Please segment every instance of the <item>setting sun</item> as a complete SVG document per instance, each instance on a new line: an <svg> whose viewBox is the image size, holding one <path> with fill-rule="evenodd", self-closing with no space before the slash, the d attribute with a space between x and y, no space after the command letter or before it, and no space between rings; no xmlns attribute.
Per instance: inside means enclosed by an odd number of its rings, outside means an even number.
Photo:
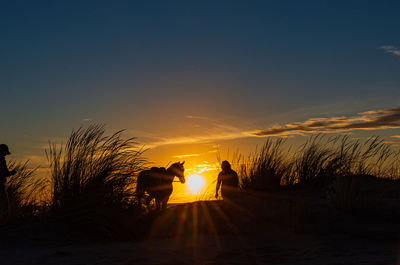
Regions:
<svg viewBox="0 0 400 265"><path fill-rule="evenodd" d="M203 176L196 174L192 174L194 175L189 176L187 180L187 184L189 191L193 194L199 194L204 185L205 182Z"/></svg>

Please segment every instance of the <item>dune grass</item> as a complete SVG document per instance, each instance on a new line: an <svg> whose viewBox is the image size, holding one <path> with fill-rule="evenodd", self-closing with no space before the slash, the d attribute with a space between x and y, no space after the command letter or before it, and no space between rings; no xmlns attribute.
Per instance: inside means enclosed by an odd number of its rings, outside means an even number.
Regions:
<svg viewBox="0 0 400 265"><path fill-rule="evenodd" d="M235 156L240 158L235 164L240 176L242 179L242 188L247 188L260 190L273 189L283 185L308 185L325 186L329 184L334 177L338 176L355 175L372 175L379 178L400 179L400 160L399 151L393 148L378 137L373 137L362 142L356 139L352 139L347 135L333 137L329 137L322 135L315 135L309 137L307 141L296 150L292 151L292 147L286 145L285 139L279 138L271 138L267 139L264 145L246 158L240 155Z"/></svg>
<svg viewBox="0 0 400 265"><path fill-rule="evenodd" d="M294 150L281 138L269 138L262 147L246 158L239 154L235 155L236 159L234 166L238 172L241 179L241 187L243 192L254 191L262 192L279 191L295 191L308 190L305 195L319 194L319 198L324 198L331 202L332 206L348 211L352 211L361 207L370 210L374 204L377 208L386 194L395 194L400 200L400 160L399 151L378 137L372 137L362 141L354 139L347 135L331 137L323 135L314 135L309 137L305 143ZM295 192L290 195L295 197Z"/></svg>
<svg viewBox="0 0 400 265"><path fill-rule="evenodd" d="M143 158L143 148L132 138L124 139L122 135L123 131L119 131L111 135L106 135L104 125L92 125L72 131L65 145L61 146L51 143L46 153L49 164L49 174L42 173L38 175L37 168L30 168L27 163L10 162L8 166L10 170L16 170L16 174L8 178L6 186L9 199L9 211L7 219L2 218L1 223L10 223L18 221L28 221L33 218L59 221L66 223L76 231L80 230L85 233L104 238L117 237L130 237L134 234L142 232L134 225L136 220L143 218L143 207L137 204L135 195L136 177L147 161Z"/></svg>
<svg viewBox="0 0 400 265"><path fill-rule="evenodd" d="M35 174L37 169L28 167L28 162L22 163L10 162L9 168L16 171L16 174L8 178L6 187L9 200L9 219L12 220L30 218L44 214L48 205L48 200L49 196L47 186L48 188L48 179L39 177Z"/></svg>
<svg viewBox="0 0 400 265"><path fill-rule="evenodd" d="M263 146L245 159L241 165L239 170L239 174L242 179L242 188L246 189L263 190L273 190L281 186L281 179L287 178L291 174L292 168L292 163L289 158L290 156L290 150L284 150L283 146L285 142L285 140L281 138L275 140L271 139L267 139Z"/></svg>
<svg viewBox="0 0 400 265"><path fill-rule="evenodd" d="M295 183L301 183L318 182L325 185L331 177L356 174L373 175L377 177L388 178L398 178L400 175L398 168L398 152L378 137L371 137L363 142L352 139L348 135L327 138L320 135L312 136L297 152L294 164L294 179L290 182Z"/></svg>
<svg viewBox="0 0 400 265"><path fill-rule="evenodd" d="M94 125L85 129L81 128L72 132L64 148L57 148L55 144L51 144L49 149L46 153L50 163L51 175L52 197L51 205L54 210L62 210L70 207L103 206L121 206L131 201L133 197L135 177L142 168L145 161L142 157L142 149L138 148L137 144L133 138L129 139L122 139L121 136L122 131L117 132L110 136L105 136L104 126Z"/></svg>
<svg viewBox="0 0 400 265"><path fill-rule="evenodd" d="M65 146L61 147L51 143L46 153L50 166L50 175L49 188L51 192L49 207L50 216L59 220L67 220L70 225L96 236L114 237L113 236L123 237L135 232L131 229L135 218L139 218L142 213L141 207L136 203L134 193L137 174L143 167L146 162L143 156L143 149L136 143L134 138L122 139L122 130L110 135L106 135L104 125L92 125L88 127L73 130Z"/></svg>

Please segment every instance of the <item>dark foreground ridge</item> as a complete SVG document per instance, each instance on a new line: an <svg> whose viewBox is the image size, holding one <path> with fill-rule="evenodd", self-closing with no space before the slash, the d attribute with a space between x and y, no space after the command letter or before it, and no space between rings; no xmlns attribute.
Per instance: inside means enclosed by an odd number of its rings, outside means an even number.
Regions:
<svg viewBox="0 0 400 265"><path fill-rule="evenodd" d="M400 233L397 216L392 213L399 208L391 208L391 214L372 215L347 213L328 206L329 201L313 196L288 196L286 192L276 193L251 193L244 194L238 201L203 201L174 205L162 211L150 213L141 225L135 224L140 233L136 231L130 239L128 235L123 239L94 237L92 231L88 233L66 223L52 220L3 226L0 230L1 242L1 256L6 257L1 264L128 264L136 262L156 264L180 263L203 264L221 264L225 263L246 264L258 263L281 264L333 264L341 263L368 264L396 264L398 243ZM121 226L113 229L121 229L120 234L127 234L132 232ZM103 227L104 233L108 227Z"/></svg>

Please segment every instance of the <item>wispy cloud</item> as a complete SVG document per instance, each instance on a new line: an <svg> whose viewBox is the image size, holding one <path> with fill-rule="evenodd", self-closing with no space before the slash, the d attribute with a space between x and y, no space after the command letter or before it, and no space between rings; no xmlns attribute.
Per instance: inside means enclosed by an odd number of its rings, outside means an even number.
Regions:
<svg viewBox="0 0 400 265"><path fill-rule="evenodd" d="M400 142L400 135L394 135L390 137L394 138L395 138L395 139L387 141L384 142L386 143L399 144Z"/></svg>
<svg viewBox="0 0 400 265"><path fill-rule="evenodd" d="M400 56L400 51L397 47L390 45L383 45L385 46L380 46L379 48L384 50L388 53L394 54L395 55Z"/></svg>
<svg viewBox="0 0 400 265"><path fill-rule="evenodd" d="M185 116L185 118L200 121L202 121L198 130L192 132L187 130L177 135L170 133L164 135L159 133L149 133L141 132L138 139L146 139L143 142L147 148L155 148L160 146L171 145L206 143L227 140L238 139L252 137L278 136L283 137L292 137L296 135L301 135L313 133L345 133L349 134L353 131L362 130L376 130L400 128L400 107L396 108L379 110L371 110L348 116L338 116L323 118L311 118L305 121L288 123L284 125L280 125L260 130L250 131L234 126L229 123L202 116ZM199 156L203 154L183 154L176 158L195 157ZM191 126L188 123L187 127Z"/></svg>
<svg viewBox="0 0 400 265"><path fill-rule="evenodd" d="M211 150L211 151L200 153L187 154L179 155L174 156L179 159L182 159L192 157L197 157L210 154L215 153L219 150Z"/></svg>
<svg viewBox="0 0 400 265"><path fill-rule="evenodd" d="M154 133L145 133L143 132L139 134L139 139L145 139L144 144L149 148L153 148L165 145L190 144L199 143L207 143L219 140L229 140L250 137L243 129L235 126L226 121L223 121L205 116L191 115L187 115L183 117L188 120L188 121L176 126L183 129L179 131L165 131ZM195 154L191 155L195 157Z"/></svg>
<svg viewBox="0 0 400 265"><path fill-rule="evenodd" d="M203 161L203 164L198 164L188 169L187 168L187 173L190 174L200 174L209 171L216 171L220 169L220 167L219 163L210 163L207 161Z"/></svg>
<svg viewBox="0 0 400 265"><path fill-rule="evenodd" d="M151 148L152 148L164 145L187 144L202 143L206 143L218 140L228 140L249 137L249 135L244 132L228 133L230 132L226 133L220 132L222 133L215 134L201 135L197 135L185 137L173 137L165 138L159 137L159 141L150 142L150 143L146 145L146 147Z"/></svg>
<svg viewBox="0 0 400 265"><path fill-rule="evenodd" d="M186 115L185 118L190 119L196 119L203 120L207 120L210 118L203 116L188 115Z"/></svg>
<svg viewBox="0 0 400 265"><path fill-rule="evenodd" d="M182 159L192 157L198 157L202 154L196 153L194 154L189 154L179 155L173 156L179 159Z"/></svg>
<svg viewBox="0 0 400 265"><path fill-rule="evenodd" d="M353 116L346 116L326 118L312 118L303 122L296 122L287 124L283 126L278 126L261 130L250 132L247 134L254 136L279 136L298 135L302 135L305 133L332 133L345 132L357 130L375 130L395 128L400 128L400 107L396 108L383 110L375 110L359 113Z"/></svg>

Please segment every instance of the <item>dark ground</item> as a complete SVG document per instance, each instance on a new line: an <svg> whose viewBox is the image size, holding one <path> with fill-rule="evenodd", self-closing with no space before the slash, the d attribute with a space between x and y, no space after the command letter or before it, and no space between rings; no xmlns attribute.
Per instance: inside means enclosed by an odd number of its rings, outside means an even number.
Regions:
<svg viewBox="0 0 400 265"><path fill-rule="evenodd" d="M36 222L25 224L3 226L0 230L1 242L0 249L1 265L34 264L400 264L400 228L397 221L393 219L388 220L384 214L372 217L360 214L350 214L328 207L323 200L298 199L276 194L247 196L240 201L234 202L213 201L184 204L171 207L159 214L155 214L152 218L150 229L143 238L134 240L92 240L73 231L51 222ZM384 213L392 209L383 209Z"/></svg>

